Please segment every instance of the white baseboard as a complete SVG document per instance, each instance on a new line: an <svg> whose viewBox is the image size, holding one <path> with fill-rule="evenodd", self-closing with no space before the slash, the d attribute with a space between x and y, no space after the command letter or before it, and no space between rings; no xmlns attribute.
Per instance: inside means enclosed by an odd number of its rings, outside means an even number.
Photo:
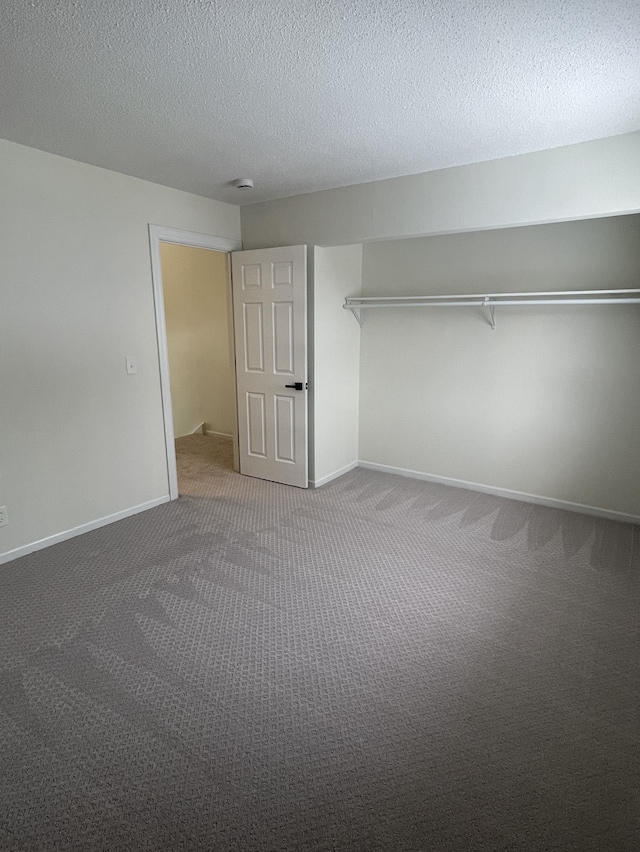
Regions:
<svg viewBox="0 0 640 852"><path fill-rule="evenodd" d="M336 479L359 466L359 462L355 461L340 469L317 480L308 482L311 488L318 488Z"/></svg>
<svg viewBox="0 0 640 852"><path fill-rule="evenodd" d="M199 425L191 432L178 435L174 433L174 440L184 437L195 435L200 435L205 434L205 424L204 422Z"/></svg>
<svg viewBox="0 0 640 852"><path fill-rule="evenodd" d="M224 433L211 430L206 430L205 429L204 434L212 436L228 438L228 439L232 439L233 438L232 434L228 433Z"/></svg>
<svg viewBox="0 0 640 852"><path fill-rule="evenodd" d="M2 564L77 536L126 518L170 501L169 494L161 497L73 528L0 554L0 564Z"/></svg>
<svg viewBox="0 0 640 852"><path fill-rule="evenodd" d="M506 498L594 516L629 523L640 524L640 516L633 515L558 499L545 497L482 484L385 465L361 460L358 464L359 467L376 471L467 489Z"/></svg>

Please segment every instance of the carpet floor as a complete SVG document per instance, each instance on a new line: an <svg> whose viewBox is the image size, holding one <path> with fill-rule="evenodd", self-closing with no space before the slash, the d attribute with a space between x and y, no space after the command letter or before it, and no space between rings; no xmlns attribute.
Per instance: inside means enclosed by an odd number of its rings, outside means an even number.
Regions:
<svg viewBox="0 0 640 852"><path fill-rule="evenodd" d="M202 435L178 440L181 499L0 567L0 850L200 850L228 852L446 852L555 850L637 852L640 845L640 528L365 470L356 470L320 489L305 491L236 475L230 467L230 444Z"/></svg>

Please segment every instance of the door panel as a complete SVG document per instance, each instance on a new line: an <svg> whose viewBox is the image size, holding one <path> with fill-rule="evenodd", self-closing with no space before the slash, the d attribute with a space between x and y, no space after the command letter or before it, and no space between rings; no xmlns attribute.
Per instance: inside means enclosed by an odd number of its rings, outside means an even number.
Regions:
<svg viewBox="0 0 640 852"><path fill-rule="evenodd" d="M263 307L261 303L243 303L244 321L243 325L245 361L245 371L264 373L264 350L263 327Z"/></svg>
<svg viewBox="0 0 640 852"><path fill-rule="evenodd" d="M261 289L262 284L261 279L261 264L247 264L242 266L242 289L244 290L254 288Z"/></svg>
<svg viewBox="0 0 640 852"><path fill-rule="evenodd" d="M265 399L263 394L251 393L246 393L247 410L248 432L248 443L247 452L251 455L266 458L266 432Z"/></svg>
<svg viewBox="0 0 640 852"><path fill-rule="evenodd" d="M306 288L306 245L232 253L232 269L236 344L240 455L240 473L302 487L308 487L307 339ZM285 387L299 382L302 390Z"/></svg>
<svg viewBox="0 0 640 852"><path fill-rule="evenodd" d="M274 370L278 374L294 375L293 302L277 302L272 305L273 315Z"/></svg>
<svg viewBox="0 0 640 852"><path fill-rule="evenodd" d="M277 461L290 464L295 462L295 407L293 398L277 395L274 400L275 440L275 456Z"/></svg>

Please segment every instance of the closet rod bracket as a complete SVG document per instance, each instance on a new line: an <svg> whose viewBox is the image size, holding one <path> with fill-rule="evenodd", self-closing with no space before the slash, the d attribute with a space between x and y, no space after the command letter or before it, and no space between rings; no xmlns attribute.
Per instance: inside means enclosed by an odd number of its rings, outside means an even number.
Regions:
<svg viewBox="0 0 640 852"><path fill-rule="evenodd" d="M360 327L363 327L364 321L364 316L362 311L359 307L351 306L346 303L343 307L346 309L350 310L353 315L358 323Z"/></svg>
<svg viewBox="0 0 640 852"><path fill-rule="evenodd" d="M487 296L482 303L482 307L485 313L486 318L490 325L493 330L495 329L495 304L490 303Z"/></svg>

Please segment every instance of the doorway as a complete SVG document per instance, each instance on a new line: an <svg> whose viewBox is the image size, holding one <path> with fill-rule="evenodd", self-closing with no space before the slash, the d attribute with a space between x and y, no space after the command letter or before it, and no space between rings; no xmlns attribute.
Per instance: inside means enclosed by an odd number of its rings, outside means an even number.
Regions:
<svg viewBox="0 0 640 852"><path fill-rule="evenodd" d="M231 309L230 252L241 248L241 243L209 236L150 226L152 272L158 341L170 498L175 500L178 495L176 443L193 444L194 460L202 454L197 442L216 444L213 454L221 458L225 455L224 441L231 444L234 469L238 470L238 436L235 396L235 360ZM188 435L199 435L200 439L189 440Z"/></svg>
<svg viewBox="0 0 640 852"><path fill-rule="evenodd" d="M173 420L174 426L179 493L183 495L193 493L201 477L233 470L233 436L237 433L235 373L230 333L229 274L229 254L219 251L163 242L160 247Z"/></svg>

